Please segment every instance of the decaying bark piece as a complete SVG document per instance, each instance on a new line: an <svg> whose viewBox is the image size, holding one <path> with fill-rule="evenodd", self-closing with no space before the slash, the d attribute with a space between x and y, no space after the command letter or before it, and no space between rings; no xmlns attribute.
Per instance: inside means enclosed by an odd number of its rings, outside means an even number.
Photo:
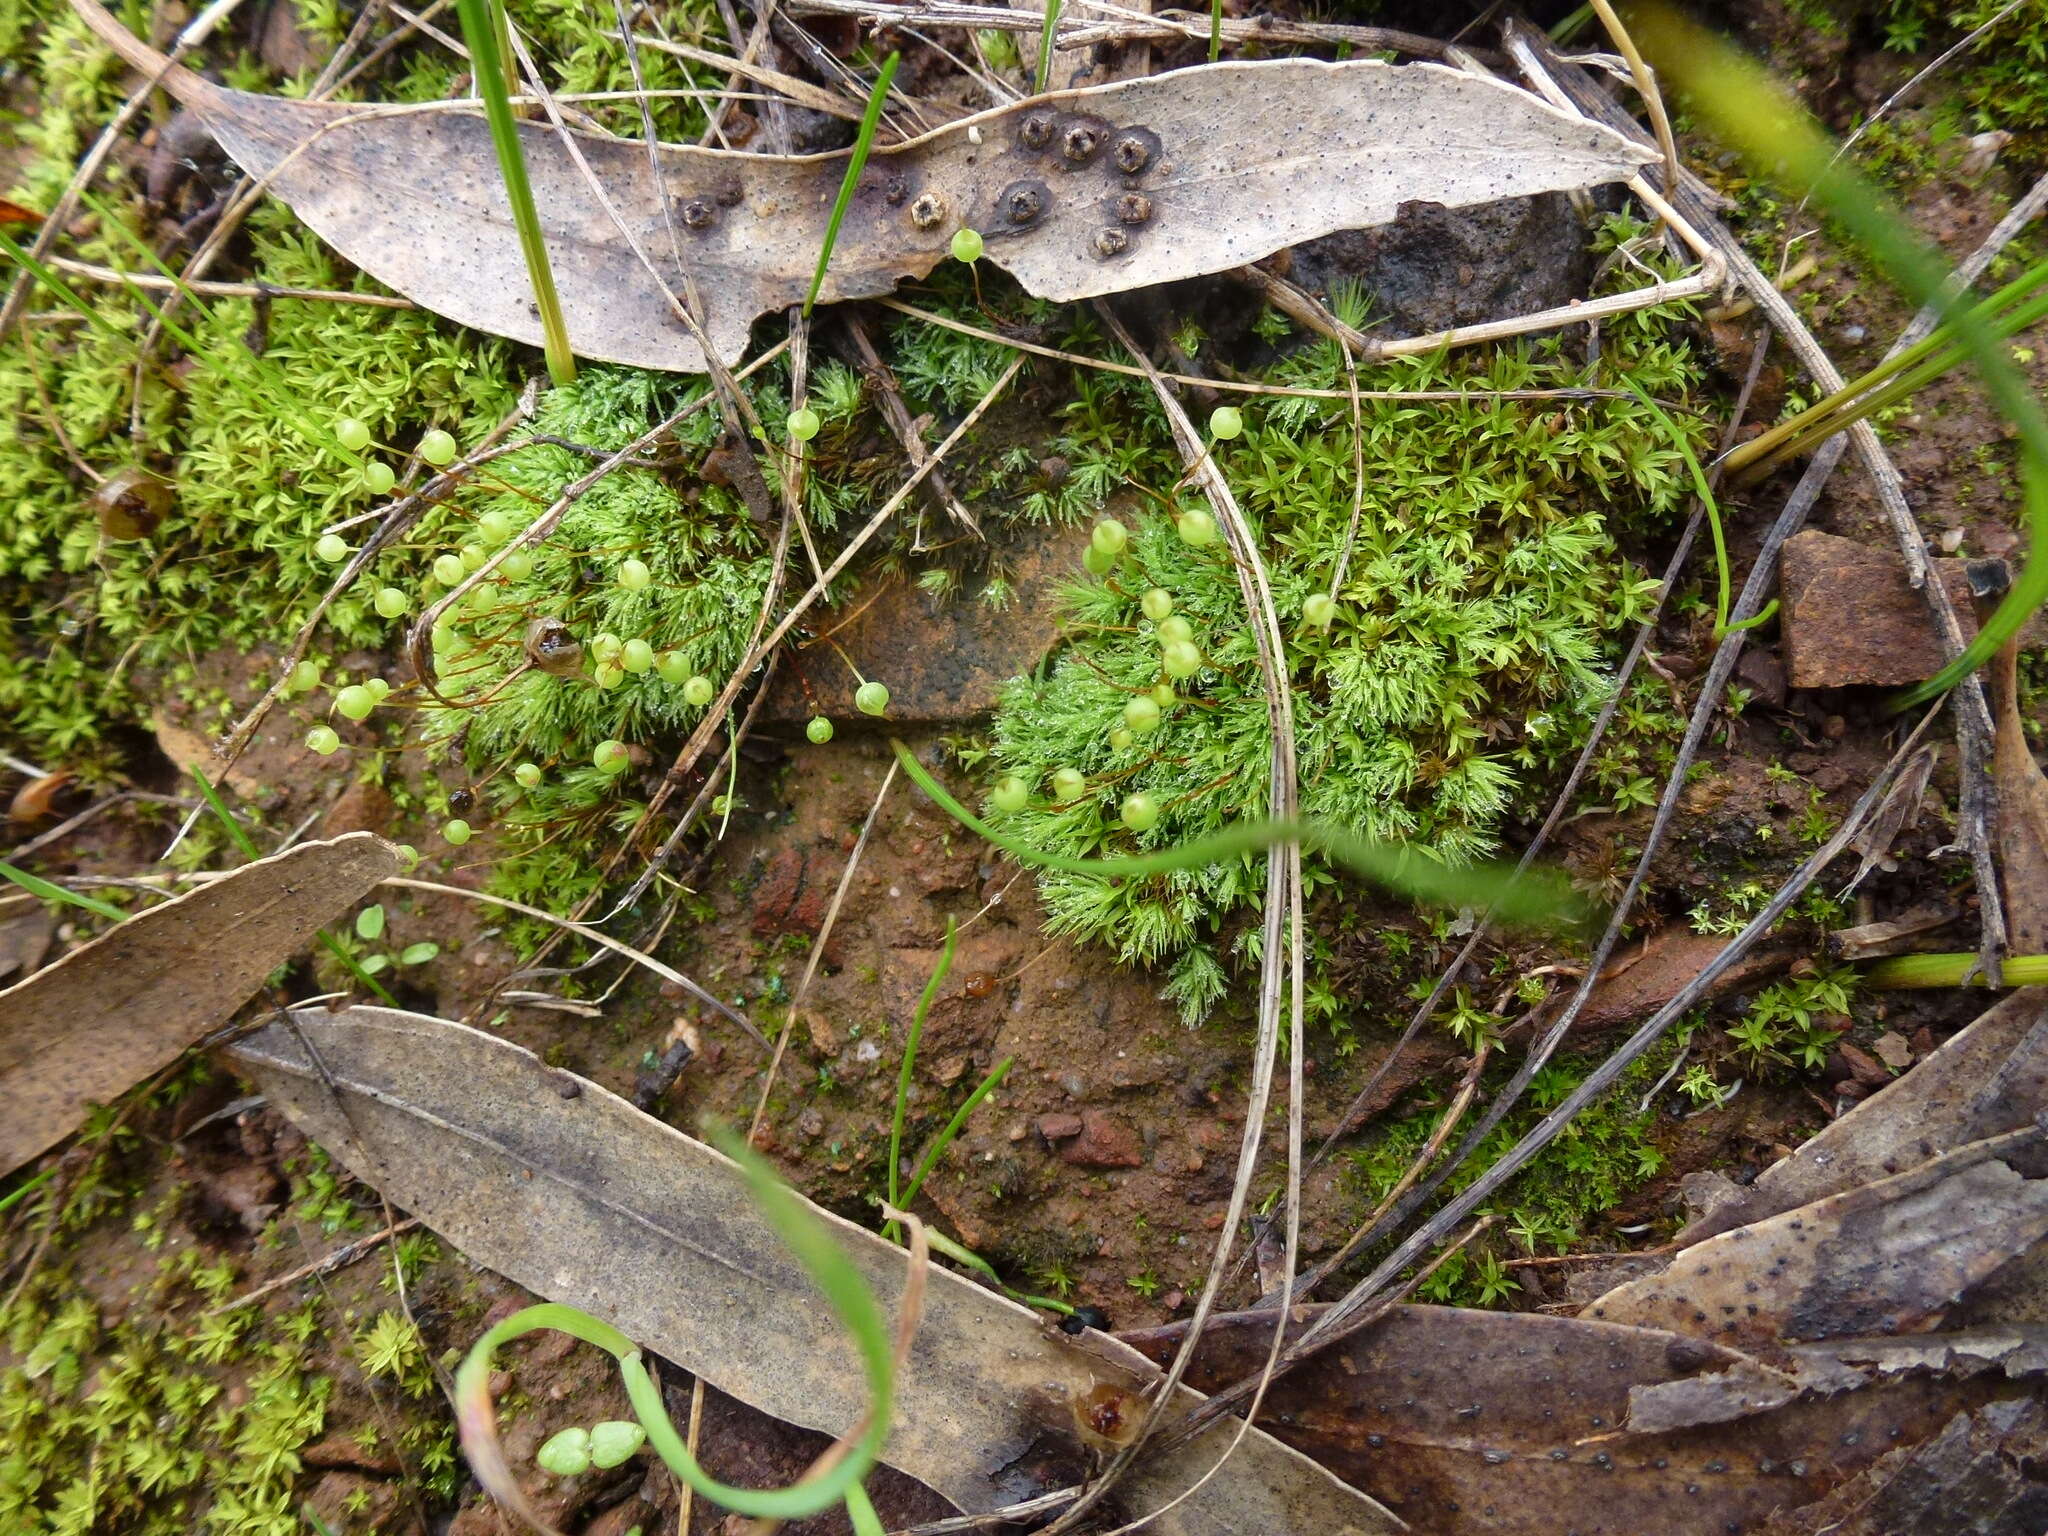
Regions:
<svg viewBox="0 0 2048 1536"><path fill-rule="evenodd" d="M1856 1106L1757 1177L1746 1189L1728 1185L1728 1195L1679 1234L1688 1245L1842 1192L1888 1178L1962 1145L2023 1127L2048 1104L2048 988L2024 988L2005 997L1898 1080Z"/></svg>
<svg viewBox="0 0 2048 1536"><path fill-rule="evenodd" d="M1789 1344L1842 1337L1912 1333L1934 1328L1960 1297L2048 1234L2048 1180L2039 1164L2043 1135L2033 1127L1961 1147L1911 1170L1719 1235L1681 1250L1664 1273L1626 1283L1596 1300L1583 1314L1587 1319L1669 1329L1775 1360Z"/></svg>
<svg viewBox="0 0 2048 1536"><path fill-rule="evenodd" d="M329 841L303 843L129 919L0 996L0 1173L7 1172L65 1137L82 1123L88 1104L110 1100L168 1064L206 1032L225 1023L273 969L284 963L400 866L395 846L366 832Z"/></svg>
<svg viewBox="0 0 2048 1536"><path fill-rule="evenodd" d="M1260 1423L1384 1502L1420 1536L1631 1536L1754 1531L1771 1512L1805 1506L1893 1450L1931 1439L1952 1416L1999 1394L2025 1392L2017 1341L1986 1360L1934 1337L1912 1341L1925 1357L1906 1369L1874 1370L1852 1389L1799 1395L1781 1374L1737 1352L1671 1332L1535 1314L1405 1305L1373 1328L1333 1346L1275 1382ZM1211 1391L1258 1370L1265 1355L1272 1314L1239 1313L1215 1320L1198 1351L1190 1382ZM1175 1330L1125 1336L1158 1359L1171 1349ZM1303 1308L1295 1332L1322 1309Z"/></svg>
<svg viewBox="0 0 2048 1536"><path fill-rule="evenodd" d="M1625 180L1655 155L1513 86L1437 65L1291 59L1216 65L1037 98L967 119L871 156L837 239L821 299L876 297L938 265L959 228L979 229L991 259L1041 298L1076 300L1233 268L1321 234L1391 221L1408 201L1457 206ZM349 260L422 305L466 325L537 345L542 336L484 119L472 112L317 103L231 91L175 66L163 86L204 119L231 156ZM708 311L698 318L725 360L738 361L754 318L805 298L844 169L845 154L781 157L661 145L659 183L641 142L578 135L584 157L670 289L681 292L679 261L695 276ZM524 122L519 129L573 345L585 357L689 373L705 362L663 290L609 218L552 128ZM82 16L131 65L153 73L165 63L93 0L72 0Z"/></svg>
<svg viewBox="0 0 2048 1536"><path fill-rule="evenodd" d="M234 1059L304 1131L344 1159L355 1173L478 1261L544 1296L594 1311L652 1350L777 1418L838 1434L864 1412L864 1377L854 1348L752 1201L734 1164L606 1091L489 1034L421 1015L361 1006L339 1014L301 1009L235 1046ZM897 1384L897 1418L883 1456L972 1513L1043 1492L1033 1474L1076 1479L1085 1470L1075 1416L1099 1389L1137 1412L1134 1394L1157 1376L1138 1353L1097 1335L1084 1344L1042 1327L1030 1311L944 1270L931 1270L913 1352ZM1282 1443L1254 1432L1219 1474L1147 1528L1156 1532L1235 1536L1250 1532L1379 1533L1399 1528L1386 1511ZM1147 1463L1124 1485L1136 1513L1158 1509L1216 1463L1234 1428L1226 1423ZM872 1233L818 1210L888 1312L894 1310L906 1279L905 1253Z"/></svg>

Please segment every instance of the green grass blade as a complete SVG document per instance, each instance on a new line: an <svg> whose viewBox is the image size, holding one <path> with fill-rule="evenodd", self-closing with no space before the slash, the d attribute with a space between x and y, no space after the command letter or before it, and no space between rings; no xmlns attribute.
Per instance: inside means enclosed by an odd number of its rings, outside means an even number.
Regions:
<svg viewBox="0 0 2048 1536"><path fill-rule="evenodd" d="M1973 953L1942 953L1899 956L1879 961L1862 974L1867 986L1883 989L1926 989L1963 987L1974 973L1977 985L1984 986L1980 957ZM2000 960L2001 987L2027 986L2048 983L2048 955L2011 955Z"/></svg>
<svg viewBox="0 0 2048 1536"><path fill-rule="evenodd" d="M1215 63L1220 59L1221 40L1222 0L1211 0L1210 21L1210 31L1208 45L1208 62Z"/></svg>
<svg viewBox="0 0 2048 1536"><path fill-rule="evenodd" d="M888 1204L901 1210L909 1197L899 1198L899 1170L909 1091L912 1083L916 1056L930 1008L952 965L956 948L956 928L949 917L941 954L916 1006L905 1041L892 1116L886 1183ZM894 1238L896 1224L892 1221L884 1227L883 1236Z"/></svg>
<svg viewBox="0 0 2048 1536"><path fill-rule="evenodd" d="M1133 878L1204 867L1286 842L1298 842L1365 878L1413 899L1453 907L1489 908L1497 920L1513 924L1569 925L1583 919L1583 905L1560 877L1542 872L1515 873L1510 866L1489 863L1456 870L1411 848L1375 843L1346 829L1312 819L1253 821L1153 854L1119 858L1081 859L1051 854L994 830L960 803L922 766L904 743L893 739L891 745L906 774L942 809L967 828L1028 866L1110 878Z"/></svg>
<svg viewBox="0 0 2048 1536"><path fill-rule="evenodd" d="M0 875L31 894L48 901L62 905L71 905L118 922L125 921L130 914L110 904L59 886L4 861L0 861Z"/></svg>
<svg viewBox="0 0 2048 1536"><path fill-rule="evenodd" d="M1708 520L1717 568L1717 596L1714 638L1718 641L1728 630L1731 580L1728 553L1718 504L1707 476L1684 432L1656 401L1631 378L1623 378L1623 384L1658 422L1684 460ZM1761 621L1760 615L1745 623L1745 627Z"/></svg>
<svg viewBox="0 0 2048 1536"><path fill-rule="evenodd" d="M541 318L548 371L557 386L574 382L576 368L519 137L506 86L506 62L500 50L498 21L486 0L457 0L457 10L470 56L475 89L482 100L502 179Z"/></svg>
<svg viewBox="0 0 2048 1536"><path fill-rule="evenodd" d="M821 289L845 214L862 173L878 127L880 115L901 56L893 51L883 62L869 96L841 185L835 199L810 286L803 304L803 313L808 316Z"/></svg>
<svg viewBox="0 0 2048 1536"><path fill-rule="evenodd" d="M1975 363L1987 395L2020 439L2029 549L2026 564L2007 595L1962 654L1928 681L1891 698L1888 707L1895 713L1944 693L1994 655L2048 595L2048 421L1979 307L1949 289L1946 263L1911 231L1884 193L1845 163L1833 160L1828 139L1813 120L1773 79L1718 38L1664 7L1644 7L1631 19L1638 41L1667 76L1687 88L1690 105L1717 135L1790 189L1804 193L1849 231L1887 276L1916 304L1933 306Z"/></svg>
<svg viewBox="0 0 2048 1536"><path fill-rule="evenodd" d="M1044 94L1047 90L1055 36L1063 5L1061 0L1044 0L1040 53L1035 73L1035 93Z"/></svg>
<svg viewBox="0 0 2048 1536"><path fill-rule="evenodd" d="M915 1200L923 1184L947 1149L957 1137L975 1110L1005 1078L1015 1058L1006 1057L997 1064L962 1104L927 1150L904 1190L900 1202L892 1198L891 1203L899 1209L907 1209L909 1203Z"/></svg>

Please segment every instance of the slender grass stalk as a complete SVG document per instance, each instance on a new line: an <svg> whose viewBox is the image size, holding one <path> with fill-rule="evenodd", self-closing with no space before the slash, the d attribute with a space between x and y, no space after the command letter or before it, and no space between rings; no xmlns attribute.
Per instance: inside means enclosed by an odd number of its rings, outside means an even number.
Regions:
<svg viewBox="0 0 2048 1536"><path fill-rule="evenodd" d="M903 1191L901 1208L905 1208L919 1193L924 1182L980 1104L1001 1084L1014 1061L1014 1057L1006 1057L997 1063L956 1111L939 1135L930 1145Z"/></svg>
<svg viewBox="0 0 2048 1536"><path fill-rule="evenodd" d="M616 1328L577 1308L546 1302L512 1314L478 1338L456 1373L454 1398L461 1443L481 1482L494 1495L518 1508L522 1500L498 1441L489 1383L496 1348L526 1334L549 1327L605 1350L617 1361L630 1403L652 1446L674 1474L698 1494L738 1514L772 1520L803 1519L843 1502L859 1530L879 1530L866 1500L861 1486L877 1461L892 1419L895 1378L893 1350L884 1316L855 1266L824 1227L741 1139L714 1126L711 1136L739 1165L752 1197L855 1341L867 1383L869 1404L863 1433L844 1458L818 1478L779 1489L751 1489L723 1483L706 1474L670 1420L637 1346Z"/></svg>
<svg viewBox="0 0 2048 1536"><path fill-rule="evenodd" d="M2019 441L2029 543L2027 562L2003 601L1958 658L1920 686L1892 697L1887 706L1895 713L1942 694L1993 656L2048 596L2048 420L1979 308L1950 290L1945 261L1914 234L1880 189L1831 156L1828 139L1807 113L1767 74L1719 39L1661 4L1639 10L1633 30L1667 76L1686 86L1697 114L1722 138L1793 191L1803 192L1846 229L1913 302L1935 308L1975 364L1994 407L2014 427Z"/></svg>
<svg viewBox="0 0 2048 1536"><path fill-rule="evenodd" d="M1118 858L1080 859L1049 853L998 832L962 805L924 768L902 741L890 741L903 770L935 804L966 828L1028 866L1112 878L1133 878L1201 868L1291 841L1316 850L1352 872L1413 899L1451 907L1488 907L1498 922L1566 926L1582 919L1584 906L1561 877L1541 870L1516 874L1511 866L1487 863L1459 870L1407 846L1376 843L1343 828L1314 819L1250 821L1157 853Z"/></svg>
<svg viewBox="0 0 2048 1536"><path fill-rule="evenodd" d="M29 1178L4 1196L0 1196L0 1213L4 1213L20 1202L36 1189L53 1179L59 1170L59 1166L54 1164Z"/></svg>
<svg viewBox="0 0 2048 1536"><path fill-rule="evenodd" d="M1977 954L1943 953L1897 956L1877 962L1863 973L1863 983L1881 989L1924 989L1984 986L1980 958ZM2001 988L2048 983L2048 955L2007 956L2000 960ZM1973 982L1966 980L1974 974L1978 979Z"/></svg>
<svg viewBox="0 0 2048 1536"><path fill-rule="evenodd" d="M821 289L844 217L863 170L879 125L879 119L901 55L892 52L883 62L868 98L842 181L833 206L810 286L803 304L803 313L808 316Z"/></svg>
<svg viewBox="0 0 2048 1536"><path fill-rule="evenodd" d="M508 58L500 47L501 0L495 16L490 0L456 0L463 33L471 58L473 82L482 101L510 207L540 315L549 375L557 386L574 382L576 367L547 252L545 238L534 202L507 84Z"/></svg>
<svg viewBox="0 0 2048 1536"><path fill-rule="evenodd" d="M1221 42L1222 0L1211 0L1210 19L1210 29L1207 58L1210 63L1217 63L1220 57Z"/></svg>
<svg viewBox="0 0 2048 1536"><path fill-rule="evenodd" d="M4 861L0 861L0 875L34 896L50 902L77 907L118 923L126 920L130 914L111 904L62 887Z"/></svg>
<svg viewBox="0 0 2048 1536"><path fill-rule="evenodd" d="M1047 90L1055 36L1063 5L1063 0L1044 0L1040 53L1035 74L1035 93L1043 95Z"/></svg>
<svg viewBox="0 0 2048 1536"><path fill-rule="evenodd" d="M956 948L956 928L949 917L941 954L915 1008L904 1045L892 1114L886 1182L888 1204L897 1211L904 1208L908 1198L900 1194L900 1173L901 1149L907 1114L907 1105L917 1053L928 1014L938 992L951 968ZM898 1225L892 1220L883 1227L883 1236L894 1240Z"/></svg>
<svg viewBox="0 0 2048 1536"><path fill-rule="evenodd" d="M1944 324L1922 340L1834 393L1728 454L1723 462L1728 472L1747 480L1758 478L1794 457L1808 451L1826 437L1872 415L1951 370L1970 355L1956 342L1953 327ZM2048 314L2048 262L2044 262L1973 308L1999 340L2006 340Z"/></svg>
<svg viewBox="0 0 2048 1536"><path fill-rule="evenodd" d="M1686 464L1709 524L1717 572L1716 618L1713 637L1717 642L1728 630L1731 580L1728 553L1717 501L1709 481L1686 435L1656 401L1631 378L1623 378L1624 385L1657 421ZM1748 622L1755 623L1763 617L1759 613Z"/></svg>

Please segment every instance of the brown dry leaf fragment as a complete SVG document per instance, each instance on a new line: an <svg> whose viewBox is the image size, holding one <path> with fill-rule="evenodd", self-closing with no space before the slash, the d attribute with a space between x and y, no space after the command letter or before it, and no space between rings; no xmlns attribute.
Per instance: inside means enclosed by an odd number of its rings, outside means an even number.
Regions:
<svg viewBox="0 0 2048 1536"><path fill-rule="evenodd" d="M307 842L141 913L0 995L0 1174L13 1169L77 1129L89 1104L108 1101L163 1067L206 1032L224 1023L271 972L399 867L398 850L383 840L362 832L328 842Z"/></svg>
<svg viewBox="0 0 2048 1536"><path fill-rule="evenodd" d="M1234 268L1311 237L1391 221L1408 201L1457 206L1625 180L1652 157L1609 129L1559 111L1517 87L1436 65L1291 60L1223 64L1039 98L970 118L871 156L838 235L821 296L826 301L878 296L946 260L954 231L979 229L989 258L1042 298L1071 301ZM471 112L304 102L235 92L173 67L164 88L207 121L225 149L344 256L402 294L465 325L539 345L540 327L484 119ZM621 216L670 287L680 291L679 259L704 295L703 326L726 361L738 361L755 317L805 298L843 172L845 154L781 157L662 145L659 185L641 142L579 135L580 148ZM584 357L689 373L704 369L697 346L549 126L522 123L525 153L572 344ZM82 17L133 66L154 73L165 62L92 0L72 0Z"/></svg>
<svg viewBox="0 0 2048 1536"><path fill-rule="evenodd" d="M1997 800L1998 868L2011 954L2037 954L2048 950L2048 781L2029 747L2018 700L2016 676L2018 641L2004 646L1990 669L1989 678L1995 729L1993 777Z"/></svg>
<svg viewBox="0 0 2048 1536"><path fill-rule="evenodd" d="M1590 1031L1614 1027L1646 1016L1678 994L1729 946L1725 937L1699 935L1680 927L1662 930L1609 964L1573 1025L1574 1031ZM1761 977L1784 968L1800 953L1799 946L1759 945L1719 976L1708 991L1709 998L1751 986Z"/></svg>
<svg viewBox="0 0 2048 1536"><path fill-rule="evenodd" d="M1869 874L1880 867L1891 868L1890 851L1901 832L1917 824L1937 755L1938 747L1931 743L1920 747L1900 772L1868 825L1851 839L1850 849L1860 855L1859 867L1840 893L1843 898L1853 892Z"/></svg>
<svg viewBox="0 0 2048 1536"><path fill-rule="evenodd" d="M17 972L24 976L34 973L50 947L56 928L55 917L39 902L25 912L0 920L0 981L9 978Z"/></svg>
<svg viewBox="0 0 2048 1536"><path fill-rule="evenodd" d="M0 225L16 225L39 226L43 221L43 215L4 198L0 198Z"/></svg>
<svg viewBox="0 0 2048 1536"><path fill-rule="evenodd" d="M1710 1238L1680 1251L1663 1274L1623 1284L1587 1307L1584 1317L1688 1334L1775 1361L1790 1343L1866 1334L1914 1333L1933 1328L1973 1287L2048 1234L2048 1182L2027 1159L2043 1138L2033 1127L1957 1149L1909 1171Z"/></svg>
<svg viewBox="0 0 2048 1536"><path fill-rule="evenodd" d="M338 1014L303 1009L238 1043L233 1058L305 1132L345 1159L354 1172L477 1261L546 1297L596 1312L644 1346L777 1418L836 1435L864 1413L863 1375L854 1349L749 1197L734 1164L596 1085L549 1068L517 1045L457 1024L394 1010L361 1006ZM1038 1492L1024 1461L1071 1482L1086 1468L1075 1429L1075 1406L1102 1384L1136 1392L1157 1377L1137 1352L1098 1337L1085 1343L1044 1330L1031 1312L947 1271L931 1272L917 1339L897 1387L898 1418L884 1457L973 1513ZM1253 1433L1217 1476L1147 1528L1161 1533L1384 1532L1398 1527L1380 1507L1273 1439ZM1125 1485L1136 1511L1158 1508L1214 1464L1233 1429L1226 1423L1147 1465ZM904 1251L826 1212L813 1212L835 1232L885 1310L896 1309L907 1278ZM311 1065L309 1042L328 1077Z"/></svg>
<svg viewBox="0 0 2048 1536"><path fill-rule="evenodd" d="M1956 1412L2007 1386L1987 1380L1960 1383L1916 1373L1874 1379L1857 1391L1789 1399L1783 1376L1738 1353L1669 1332L1540 1315L1405 1305L1372 1329L1332 1346L1274 1383L1261 1424L1386 1503L1419 1536L1632 1536L1753 1530L1773 1510L1813 1501L1890 1450L1929 1439ZM1261 1368L1272 1316L1240 1313L1217 1319L1202 1341L1190 1381L1211 1391ZM1642 1398L1663 1393L1676 1423L1687 1393L1754 1400L1737 1418L1648 1432L1635 1421ZM1128 1337L1159 1358L1178 1338L1158 1330ZM1304 1322L1322 1309L1301 1308Z"/></svg>
<svg viewBox="0 0 2048 1536"><path fill-rule="evenodd" d="M30 825L51 815L55 808L55 797L76 777L72 770L57 770L39 776L21 785L12 797L7 814L8 823L18 826Z"/></svg>
<svg viewBox="0 0 2048 1536"><path fill-rule="evenodd" d="M1862 1102L1684 1229L1680 1241L1691 1244L1841 1192L1885 1179L1966 1144L2022 1127L2048 1106L2048 1002L2048 988L2026 988L2007 995L1903 1077ZM2012 1091L2000 1092L1993 1086L2011 1080Z"/></svg>
<svg viewBox="0 0 2048 1536"><path fill-rule="evenodd" d="M1833 931L1827 935L1827 950L1834 959L1847 963L1859 963L1896 954L1943 947L1928 936L1954 923L1961 914L1953 901L1941 900L1919 906L1893 918Z"/></svg>

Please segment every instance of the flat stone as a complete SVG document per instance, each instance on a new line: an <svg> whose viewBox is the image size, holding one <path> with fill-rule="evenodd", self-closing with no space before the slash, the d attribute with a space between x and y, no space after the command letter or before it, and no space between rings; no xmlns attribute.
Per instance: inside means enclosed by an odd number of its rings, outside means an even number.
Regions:
<svg viewBox="0 0 2048 1536"><path fill-rule="evenodd" d="M1037 1124L1038 1133L1049 1142L1063 1141L1080 1135L1084 1124L1080 1115L1069 1113L1053 1113L1039 1117Z"/></svg>
<svg viewBox="0 0 2048 1536"><path fill-rule="evenodd" d="M1086 527L1029 527L992 531L988 554L1011 586L1011 601L1000 610L981 600L986 570L964 576L956 596L938 602L901 577L858 586L839 609L814 612L809 627L813 634L828 634L864 678L882 682L891 690L887 724L959 724L989 714L1004 683L1033 669L1058 638L1055 595L1059 586L1078 575L1089 535ZM764 708L763 720L789 726L821 713L841 723L870 724L853 706L856 681L830 646L819 645L786 657ZM925 510L928 542L959 536L941 513Z"/></svg>
<svg viewBox="0 0 2048 1536"><path fill-rule="evenodd" d="M1292 248L1288 276L1301 287L1327 296L1334 284L1356 280L1370 297L1374 314L1383 320L1375 335L1402 337L1522 315L1565 305L1588 294L1593 269L1586 231L1564 194L1548 194L1456 209L1428 203L1405 203L1394 222L1365 229L1341 231Z"/></svg>
<svg viewBox="0 0 2048 1536"><path fill-rule="evenodd" d="M1136 1132L1119 1119L1102 1111L1092 1109L1081 1112L1079 1133L1063 1142L1059 1149L1061 1160L1077 1166L1104 1169L1139 1167L1144 1161L1141 1141Z"/></svg>
<svg viewBox="0 0 2048 1536"><path fill-rule="evenodd" d="M1927 679L1940 669L1944 658L1924 597L1910 585L1903 558L1894 551L1810 529L1788 540L1781 555L1782 651L1790 687L1805 688L1907 684ZM1966 639L1976 634L1975 605L1964 559L1942 559L1932 562L1957 611ZM2048 644L2048 625L2038 613L2021 631L2022 646Z"/></svg>

